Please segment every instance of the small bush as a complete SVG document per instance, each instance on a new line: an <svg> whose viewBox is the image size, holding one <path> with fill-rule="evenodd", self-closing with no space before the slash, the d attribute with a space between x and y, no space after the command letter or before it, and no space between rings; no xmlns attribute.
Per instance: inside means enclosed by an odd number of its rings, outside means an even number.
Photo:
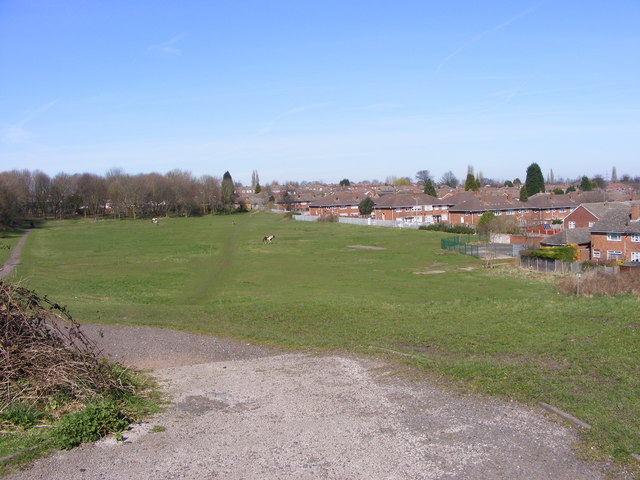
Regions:
<svg viewBox="0 0 640 480"><path fill-rule="evenodd" d="M39 411L32 405L22 402L16 402L0 414L0 421L8 422L16 426L24 428L28 428L33 426L40 420L46 417L44 412Z"/></svg>
<svg viewBox="0 0 640 480"><path fill-rule="evenodd" d="M286 212L283 217L285 219L293 219L291 218L295 215L301 215L301 213L296 211L289 211L291 212Z"/></svg>
<svg viewBox="0 0 640 480"><path fill-rule="evenodd" d="M318 222L333 223L339 222L338 221L338 216L334 214L330 214L328 215L323 215L318 218Z"/></svg>
<svg viewBox="0 0 640 480"><path fill-rule="evenodd" d="M578 259L579 253L576 244L572 244L567 246L549 247L544 247L533 251L528 255L535 258L544 258L556 260L560 260L566 262L572 262Z"/></svg>
<svg viewBox="0 0 640 480"><path fill-rule="evenodd" d="M579 279L574 275L563 278L556 284L556 288L559 293L567 295L576 295L578 291L578 280L579 286L580 296L588 297L599 296L612 296L630 294L640 295L640 272L621 272L617 274L608 274L601 271L592 271L582 275Z"/></svg>
<svg viewBox="0 0 640 480"><path fill-rule="evenodd" d="M65 416L53 430L52 435L58 447L62 449L69 449L77 446L84 442L94 442L112 432L121 432L127 429L132 420L113 400L104 400L103 401L87 405L84 409L78 412Z"/></svg>
<svg viewBox="0 0 640 480"><path fill-rule="evenodd" d="M419 228L420 230L435 231L458 234L476 234L475 228L464 225L456 225L444 224L440 224L426 225L421 225Z"/></svg>

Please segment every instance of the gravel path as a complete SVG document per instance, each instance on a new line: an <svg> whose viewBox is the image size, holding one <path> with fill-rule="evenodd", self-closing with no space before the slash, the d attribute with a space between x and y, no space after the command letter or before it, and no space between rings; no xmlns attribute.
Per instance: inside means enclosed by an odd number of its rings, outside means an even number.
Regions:
<svg viewBox="0 0 640 480"><path fill-rule="evenodd" d="M4 264L0 268L0 280L4 279L7 276L12 272L19 263L20 253L21 255L22 248L30 231L26 231L21 237L13 248L11 252L10 256Z"/></svg>
<svg viewBox="0 0 640 480"><path fill-rule="evenodd" d="M28 471L10 475L9 479L85 480L114 478L153 479L441 479L578 480L610 478L595 465L578 461L571 450L578 438L575 431L528 407L491 398L455 394L399 374L402 367L381 360L338 355L323 356L284 353L233 341L145 327L87 326L85 331L96 338L106 354L132 366L151 369L174 403L168 410L134 427L120 443L111 438L37 461Z"/></svg>

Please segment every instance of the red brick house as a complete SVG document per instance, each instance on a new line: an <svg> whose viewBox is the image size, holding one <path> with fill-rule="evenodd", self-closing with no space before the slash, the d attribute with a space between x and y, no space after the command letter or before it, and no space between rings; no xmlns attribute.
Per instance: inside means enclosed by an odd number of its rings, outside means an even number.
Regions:
<svg viewBox="0 0 640 480"><path fill-rule="evenodd" d="M529 198L528 202L522 202L511 194L507 194L474 196L449 208L450 216L450 223L476 226L481 216L486 212L492 212L497 216L503 215L514 218L521 226L532 225L536 226L549 225L555 220L561 220L579 205L568 195L557 195L551 192L537 194Z"/></svg>
<svg viewBox="0 0 640 480"><path fill-rule="evenodd" d="M563 225L563 229L589 228L594 226L597 221L607 216L607 213L613 209L622 208L628 208L628 204L623 204L619 202L600 202L596 203L584 203L578 206L577 208L564 218Z"/></svg>
<svg viewBox="0 0 640 480"><path fill-rule="evenodd" d="M308 206L310 215L315 216L334 215L342 217L360 217L359 207L358 209L359 204L367 195L363 192L340 191L342 192L335 192L323 197L309 201Z"/></svg>
<svg viewBox="0 0 640 480"><path fill-rule="evenodd" d="M631 203L609 211L605 217L597 221L591 229L591 259L595 261L605 261L609 260L624 261L640 261L640 202L631 202Z"/></svg>
<svg viewBox="0 0 640 480"><path fill-rule="evenodd" d="M442 214L440 209L435 210L435 207L441 207L441 201L433 196L422 194L411 195L407 194L394 194L382 196L376 199L372 214L376 220L400 220L408 222L433 224L442 222Z"/></svg>

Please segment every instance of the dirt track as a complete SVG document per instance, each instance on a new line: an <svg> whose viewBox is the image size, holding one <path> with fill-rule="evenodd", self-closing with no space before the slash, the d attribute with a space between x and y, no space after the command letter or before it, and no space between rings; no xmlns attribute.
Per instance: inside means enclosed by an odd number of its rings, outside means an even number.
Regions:
<svg viewBox="0 0 640 480"><path fill-rule="evenodd" d="M123 443L110 439L37 461L29 470L7 478L61 480L116 478L187 479L511 479L537 479L572 480L609 478L595 465L578 461L571 450L578 438L575 431L525 406L477 396L464 396L444 391L426 382L415 382L398 373L400 367L380 360L337 355L321 356L277 352L237 342L149 328L147 327L86 327L110 356L131 365L151 369L174 402L167 411L131 429ZM153 426L165 428L163 432L152 432Z"/></svg>

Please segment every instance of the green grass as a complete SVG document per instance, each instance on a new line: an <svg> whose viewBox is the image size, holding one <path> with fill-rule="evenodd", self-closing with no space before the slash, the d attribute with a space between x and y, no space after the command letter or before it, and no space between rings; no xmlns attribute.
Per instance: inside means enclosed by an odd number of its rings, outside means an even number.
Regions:
<svg viewBox="0 0 640 480"><path fill-rule="evenodd" d="M159 226L147 221L81 221L47 224L29 237L15 278L60 303L67 304L75 318L81 322L149 325L244 339L295 348L341 349L363 353L372 345L417 354L422 370L479 391L529 402L544 401L567 411L595 427L584 435L586 443L625 462L631 453L640 453L640 326L637 297L579 299L557 295L552 283L505 271L484 270L480 260L439 250L443 233L288 221L274 214L248 214L223 217L161 219ZM277 235L272 246L261 243L264 234ZM377 246L385 250L355 249L351 245ZM415 274L427 270L445 270L440 274Z"/></svg>
<svg viewBox="0 0 640 480"><path fill-rule="evenodd" d="M13 248L20 238L25 231L19 230L0 230L0 265L4 264L4 263L9 257Z"/></svg>

